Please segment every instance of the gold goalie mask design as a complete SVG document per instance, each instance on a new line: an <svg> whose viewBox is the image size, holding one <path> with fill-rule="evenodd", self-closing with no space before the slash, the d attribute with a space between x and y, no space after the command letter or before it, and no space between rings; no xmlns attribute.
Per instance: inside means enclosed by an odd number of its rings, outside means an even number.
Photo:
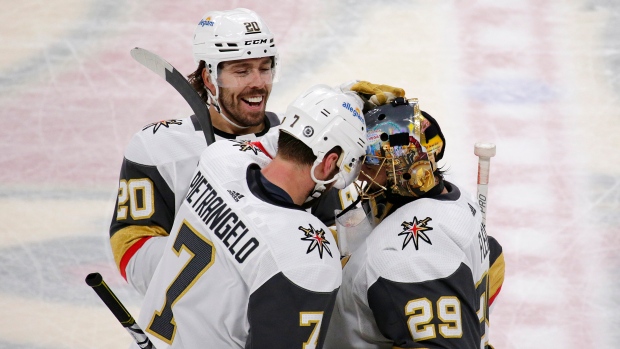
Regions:
<svg viewBox="0 0 620 349"><path fill-rule="evenodd" d="M421 111L417 99L406 100L402 98L398 98L393 102L369 111L366 115L367 132L367 146L364 161L367 167L375 167L371 174L364 171L358 176L358 183L367 183L359 188L362 199L375 196L384 191L388 194L416 198L421 197L440 184L434 173L437 169L437 162L442 158L445 147L445 139L437 122L428 113ZM387 182L385 186L379 184L374 180L383 172L387 175Z"/></svg>
<svg viewBox="0 0 620 349"><path fill-rule="evenodd" d="M363 167L355 183L358 194L358 200L342 212L338 212L336 217L341 255L348 255L360 245L370 232L385 216L394 204L410 201L423 196L439 194L443 188L443 177L437 174L437 163L443 156L445 145L445 139L437 122L427 113L420 110L417 98L408 100L400 97L390 103L368 111L365 115L367 130L367 144ZM358 207L359 199L362 203L362 207ZM381 175L381 180L376 182Z"/></svg>

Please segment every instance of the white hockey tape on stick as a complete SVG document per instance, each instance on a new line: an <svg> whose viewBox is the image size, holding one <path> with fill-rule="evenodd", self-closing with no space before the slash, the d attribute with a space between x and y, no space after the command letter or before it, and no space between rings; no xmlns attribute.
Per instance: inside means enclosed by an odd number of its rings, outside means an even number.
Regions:
<svg viewBox="0 0 620 349"><path fill-rule="evenodd" d="M488 205L487 196L488 198L488 188L490 164L490 160L496 153L496 145L492 143L479 142L475 143L474 150L475 155L479 157L478 166L477 189L477 197L482 215L482 221L486 226L486 216Z"/></svg>

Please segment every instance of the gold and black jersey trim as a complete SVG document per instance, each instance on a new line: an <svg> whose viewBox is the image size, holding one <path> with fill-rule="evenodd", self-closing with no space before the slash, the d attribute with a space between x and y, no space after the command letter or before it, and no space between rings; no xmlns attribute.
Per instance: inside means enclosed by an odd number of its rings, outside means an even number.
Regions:
<svg viewBox="0 0 620 349"><path fill-rule="evenodd" d="M161 227L153 225L152 226L130 225L115 232L110 241L113 255L117 266L124 278L125 276L125 269L130 259L146 240L148 238L158 236L168 236L169 234Z"/></svg>

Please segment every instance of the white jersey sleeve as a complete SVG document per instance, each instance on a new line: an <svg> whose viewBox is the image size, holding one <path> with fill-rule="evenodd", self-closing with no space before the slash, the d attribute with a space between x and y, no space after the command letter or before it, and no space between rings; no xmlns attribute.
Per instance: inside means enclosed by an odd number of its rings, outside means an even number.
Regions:
<svg viewBox="0 0 620 349"><path fill-rule="evenodd" d="M110 240L113 254L120 272L140 293L144 294L163 251L162 246L172 227L174 217L179 208L188 189L189 183L196 168L201 154L207 146L199 124L193 115L187 118L161 121L147 125L133 136L126 150L121 169L119 184L119 193L110 229ZM279 118L275 113L267 113L267 126L262 133L238 136L227 134L216 130L216 140L231 139L257 140L267 133L278 130ZM266 151L276 151L274 146L266 146Z"/></svg>

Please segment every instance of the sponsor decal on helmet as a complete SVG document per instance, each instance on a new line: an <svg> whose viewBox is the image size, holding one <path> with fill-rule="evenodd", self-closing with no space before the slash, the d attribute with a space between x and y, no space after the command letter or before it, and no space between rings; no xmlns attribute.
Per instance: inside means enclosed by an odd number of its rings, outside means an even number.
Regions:
<svg viewBox="0 0 620 349"><path fill-rule="evenodd" d="M439 136L438 134L431 139L429 141L428 139L426 144L423 144L429 153L440 153L443 145L443 142Z"/></svg>
<svg viewBox="0 0 620 349"><path fill-rule="evenodd" d="M314 131L312 127L310 126L305 126L303 130L303 135L306 137L311 137L313 135Z"/></svg>
<svg viewBox="0 0 620 349"><path fill-rule="evenodd" d="M316 249L318 252L321 259L322 259L324 251L328 253L330 257L334 258L333 257L329 247L329 241L325 237L325 233L323 229L317 231L310 223L309 228L305 228L299 225L299 230L303 231L305 236L301 240L310 242L306 254L311 252Z"/></svg>
<svg viewBox="0 0 620 349"><path fill-rule="evenodd" d="M371 145L380 142L380 134L383 132L377 131L371 131L369 130L367 134L367 141L369 145Z"/></svg>
<svg viewBox="0 0 620 349"><path fill-rule="evenodd" d="M246 47L248 45L252 45L265 44L267 43L267 39L256 39L254 40L246 40L245 43Z"/></svg>
<svg viewBox="0 0 620 349"><path fill-rule="evenodd" d="M198 25L203 26L201 27L208 26L214 26L214 22L212 20L211 22L211 17L207 17L206 19L202 19L199 23Z"/></svg>
<svg viewBox="0 0 620 349"><path fill-rule="evenodd" d="M425 231L429 231L434 229L426 225L433 219L429 217L419 221L415 215L411 222L406 221L401 224L403 231L398 234L399 236L404 235L405 237L403 243L402 249L404 249L412 240L416 250L420 249L419 248L419 241L420 239L424 241L430 245L432 245L431 241Z"/></svg>
<svg viewBox="0 0 620 349"><path fill-rule="evenodd" d="M358 107L354 108L353 108L349 102L345 102L341 105L350 112L352 113L352 115L358 119L363 123L364 123L364 119L362 118L360 109Z"/></svg>

